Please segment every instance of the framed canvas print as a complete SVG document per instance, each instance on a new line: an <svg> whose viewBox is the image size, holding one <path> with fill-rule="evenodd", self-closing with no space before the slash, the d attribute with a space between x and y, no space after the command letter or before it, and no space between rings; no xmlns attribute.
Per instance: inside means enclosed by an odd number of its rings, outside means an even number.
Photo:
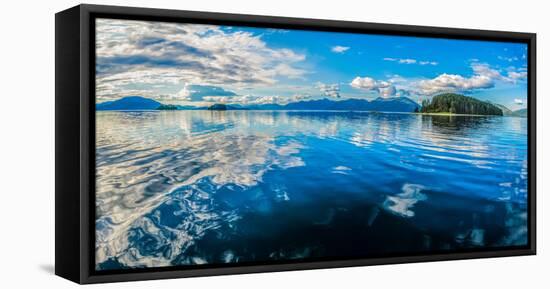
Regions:
<svg viewBox="0 0 550 289"><path fill-rule="evenodd" d="M446 260L535 254L535 34L197 12L106 6L82 5L56 13L56 274L79 283L88 283Z"/></svg>

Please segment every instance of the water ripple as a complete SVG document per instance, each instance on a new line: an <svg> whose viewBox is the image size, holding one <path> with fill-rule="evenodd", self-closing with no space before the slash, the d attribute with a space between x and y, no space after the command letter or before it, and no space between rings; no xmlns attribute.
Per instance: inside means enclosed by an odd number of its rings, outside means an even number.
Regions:
<svg viewBox="0 0 550 289"><path fill-rule="evenodd" d="M526 241L527 160L526 121L520 118L423 116L411 114L376 114L352 112L169 111L165 112L98 112L96 127L96 259L97 269L233 262L348 254L338 243L330 245L331 235L339 229L357 225L369 230L354 228L355 235L347 236L349 229L338 231L348 239L367 238L372 246L378 242L394 250L400 250L398 241L393 248L391 239L377 239L393 226L418 237L418 250L522 244ZM282 238L295 224L297 232L311 230L301 237Z"/></svg>

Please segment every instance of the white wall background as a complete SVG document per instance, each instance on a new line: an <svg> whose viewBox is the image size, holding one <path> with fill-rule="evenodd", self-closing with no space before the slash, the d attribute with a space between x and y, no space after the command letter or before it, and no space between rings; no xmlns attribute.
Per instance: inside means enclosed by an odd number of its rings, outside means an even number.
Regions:
<svg viewBox="0 0 550 289"><path fill-rule="evenodd" d="M466 0L457 1L387 0L364 1L356 0L321 1L275 0L259 1L229 0L167 1L131 1L114 0L110 1L91 1L89 3L192 10L391 23L533 32L538 33L538 214L538 256L366 267L199 278L136 282L101 285L107 288L233 288L294 288L301 285L305 288L364 287L405 288L541 288L549 285L550 251L548 244L549 234L547 230L550 206L546 193L550 187L550 153L546 150L550 145L550 134L544 125L550 124L549 72L550 22L545 1L510 1L506 0L494 1ZM78 1L37 1L10 0L1 2L0 32L0 104L0 271L0 287L58 288L76 287L72 283L53 275L54 257L54 13L78 4Z"/></svg>

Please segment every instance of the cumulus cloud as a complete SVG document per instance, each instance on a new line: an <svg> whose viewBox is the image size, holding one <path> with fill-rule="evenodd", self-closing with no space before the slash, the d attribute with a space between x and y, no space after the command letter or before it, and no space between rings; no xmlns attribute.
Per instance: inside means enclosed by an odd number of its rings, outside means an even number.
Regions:
<svg viewBox="0 0 550 289"><path fill-rule="evenodd" d="M340 98L340 89L339 84L330 84L318 83L317 86L324 96L326 96L334 98Z"/></svg>
<svg viewBox="0 0 550 289"><path fill-rule="evenodd" d="M382 87L378 89L378 91L381 97L390 97L396 95L397 91L395 87L396 86L391 85L387 87Z"/></svg>
<svg viewBox="0 0 550 289"><path fill-rule="evenodd" d="M350 84L351 87L368 91L373 91L377 92L382 97L388 97L396 95L397 91L396 87L390 82L381 80L376 80L370 77L355 77Z"/></svg>
<svg viewBox="0 0 550 289"><path fill-rule="evenodd" d="M368 90L372 90L377 89L377 82L375 79L368 77L355 77L350 84L352 87L362 89Z"/></svg>
<svg viewBox="0 0 550 289"><path fill-rule="evenodd" d="M501 73L497 70L493 68L488 64L484 63L472 63L471 67L474 73L474 77L476 75L485 76L492 79L502 79L502 77Z"/></svg>
<svg viewBox="0 0 550 289"><path fill-rule="evenodd" d="M431 95L439 93L457 91L466 91L476 89L486 88L490 88L494 87L494 82L490 77L482 75L475 75L471 77L464 77L460 75L454 74L448 74L444 73L432 79L427 80L423 80L418 83L418 87L423 95L424 94Z"/></svg>
<svg viewBox="0 0 550 289"><path fill-rule="evenodd" d="M171 93L161 93L157 90L153 89L152 85L162 85L176 87L186 83L218 86L230 83L234 87L248 87L269 86L275 84L279 78L301 78L307 72L299 67L299 63L306 59L304 55L285 48L271 48L262 40L261 35L208 25L169 23L125 20L98 19L96 23L96 48L97 62L96 69L97 79L96 94L99 99L117 98L132 93L155 98Z"/></svg>
<svg viewBox="0 0 550 289"><path fill-rule="evenodd" d="M350 47L342 46L336 45L338 46L333 46L331 49L332 52L337 53L343 53L350 49Z"/></svg>
<svg viewBox="0 0 550 289"><path fill-rule="evenodd" d="M467 77L461 75L444 73L432 79L418 81L416 88L420 94L431 95L444 92L469 91L479 89L484 89L493 88L498 80L499 81L513 83L523 79L526 75L520 72L512 71L508 72L507 76L504 75L499 71L484 63L472 63L471 67L474 75Z"/></svg>
<svg viewBox="0 0 550 289"><path fill-rule="evenodd" d="M379 80L369 77L355 77L349 85L358 89L377 92L382 97L418 95L431 95L448 92L465 92L482 89L494 88L497 82L513 84L526 79L527 73L524 68L517 69L513 67L508 68L507 74L504 74L485 63L480 63L476 62L471 64L472 76L466 76L455 74L443 73L431 79L410 79L404 78L398 75L389 75L387 80Z"/></svg>

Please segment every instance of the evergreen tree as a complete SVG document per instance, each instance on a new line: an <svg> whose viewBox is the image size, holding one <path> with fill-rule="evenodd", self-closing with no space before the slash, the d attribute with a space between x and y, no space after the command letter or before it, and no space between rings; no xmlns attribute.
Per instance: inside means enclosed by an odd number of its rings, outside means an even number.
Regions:
<svg viewBox="0 0 550 289"><path fill-rule="evenodd" d="M433 97L432 100L423 100L420 111L424 113L442 113L465 114L490 115L503 115L502 110L493 104L476 99L475 98L453 93L445 93Z"/></svg>

